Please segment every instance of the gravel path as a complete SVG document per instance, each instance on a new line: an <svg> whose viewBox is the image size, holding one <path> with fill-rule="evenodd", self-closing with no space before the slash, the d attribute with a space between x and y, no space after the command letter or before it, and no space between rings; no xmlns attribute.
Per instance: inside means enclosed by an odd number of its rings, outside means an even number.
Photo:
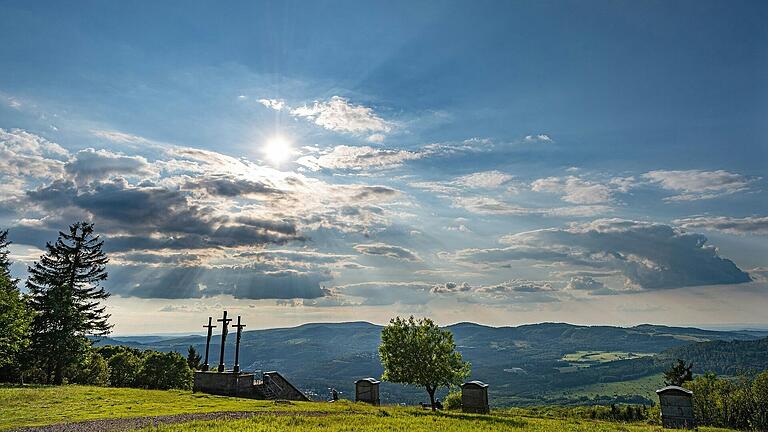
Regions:
<svg viewBox="0 0 768 432"><path fill-rule="evenodd" d="M200 420L243 419L259 416L314 416L318 417L328 415L328 412L320 411L260 411L256 412L225 412L195 413L115 419L105 419L68 423L11 429L15 432L80 432L113 431L125 431L157 426L163 424L181 423Z"/></svg>

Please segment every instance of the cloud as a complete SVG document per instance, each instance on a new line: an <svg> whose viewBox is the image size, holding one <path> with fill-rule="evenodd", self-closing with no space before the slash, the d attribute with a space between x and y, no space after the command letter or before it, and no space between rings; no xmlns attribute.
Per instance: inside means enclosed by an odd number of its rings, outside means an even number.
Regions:
<svg viewBox="0 0 768 432"><path fill-rule="evenodd" d="M452 183L456 185L472 188L479 188L492 189L497 188L513 179L514 177L508 174L495 170L487 171L473 173L456 178Z"/></svg>
<svg viewBox="0 0 768 432"><path fill-rule="evenodd" d="M383 256L396 259L414 262L418 262L422 260L416 253L405 248L398 246L381 243L372 243L368 244L359 244L354 246L355 250L364 255Z"/></svg>
<svg viewBox="0 0 768 432"><path fill-rule="evenodd" d="M317 298L326 295L320 283L332 279L330 275L319 272L275 271L260 269L257 265L207 266L180 266L164 267L136 265L111 265L110 270L110 277L104 284L109 292L125 297L177 299L202 298L226 295L239 299L268 299Z"/></svg>
<svg viewBox="0 0 768 432"><path fill-rule="evenodd" d="M69 156L69 152L57 144L51 142L40 136L18 129L7 130L0 128L0 177L4 182L23 177L29 177L39 179L49 179L61 177L64 171L64 165Z"/></svg>
<svg viewBox="0 0 768 432"><path fill-rule="evenodd" d="M286 106L285 101L281 99L259 99L258 102L265 106L274 110L280 111L284 109Z"/></svg>
<svg viewBox="0 0 768 432"><path fill-rule="evenodd" d="M392 129L392 124L379 117L371 108L360 105L353 105L346 99L339 96L333 96L327 101L316 101L310 106L304 106L291 109L289 113L293 116L305 118L324 128L334 131L356 134L369 133L389 133Z"/></svg>
<svg viewBox="0 0 768 432"><path fill-rule="evenodd" d="M117 175L154 176L158 174L150 165L144 157L138 156L128 156L106 150L96 150L92 148L87 148L76 153L73 159L67 162L64 169L78 181L83 182L98 179L107 178L112 175Z"/></svg>
<svg viewBox="0 0 768 432"><path fill-rule="evenodd" d="M722 170L713 171L687 170L675 171L657 170L644 173L642 177L659 185L664 189L679 192L679 194L664 199L668 201L687 201L709 199L715 198L747 190L756 179L750 179L738 174Z"/></svg>
<svg viewBox="0 0 768 432"><path fill-rule="evenodd" d="M469 284L465 282L460 284L453 282L447 282L447 283L435 285L430 289L430 293L437 294L455 293L462 292L468 292L472 290L472 288Z"/></svg>
<svg viewBox="0 0 768 432"><path fill-rule="evenodd" d="M457 259L483 263L505 262L519 260L532 260L605 270L619 270L630 285L645 289L659 289L706 285L737 284L751 281L749 274L741 270L730 260L719 256L716 248L706 244L707 238L703 235L684 232L668 225L617 219L600 219L589 223L576 224L564 229L543 229L502 237L501 242L511 245L503 248L461 250L452 255Z"/></svg>
<svg viewBox="0 0 768 432"><path fill-rule="evenodd" d="M551 142L553 141L551 137L549 135L545 134L538 134L534 135L528 135L524 137L524 140L528 142Z"/></svg>
<svg viewBox="0 0 768 432"><path fill-rule="evenodd" d="M608 288L601 282L589 276L573 276L568 282L566 286L566 290L583 291L588 293L591 295L609 295L616 294L616 292Z"/></svg>
<svg viewBox="0 0 768 432"><path fill-rule="evenodd" d="M282 193L269 182L261 180L256 180L220 173L215 173L207 176L200 176L190 179L184 184L184 188L189 189L199 189L205 191L212 196L231 197L258 196L269 195L278 195Z"/></svg>
<svg viewBox="0 0 768 432"><path fill-rule="evenodd" d="M122 132L118 131L108 130L92 130L91 132L94 136L110 141L118 143L131 144L143 144L150 143L150 140L140 136Z"/></svg>
<svg viewBox="0 0 768 432"><path fill-rule="evenodd" d="M425 282L404 282L376 281L341 285L334 287L335 291L343 295L362 298L362 304L369 306L381 306L397 304L416 305L422 305L428 303L431 299L430 291L432 284Z"/></svg>
<svg viewBox="0 0 768 432"><path fill-rule="evenodd" d="M731 234L742 235L768 235L768 217L764 216L754 216L741 218L708 216L700 216L688 218L678 219L672 222L686 229L698 228L713 231L719 231Z"/></svg>
<svg viewBox="0 0 768 432"><path fill-rule="evenodd" d="M538 192L545 192L561 194L564 201L576 204L593 204L608 203L612 201L612 189L605 185L593 182L574 176L569 176L565 177L551 177L539 179L535 181L531 184L531 190Z"/></svg>
<svg viewBox="0 0 768 432"><path fill-rule="evenodd" d="M298 159L296 163L315 171L322 169L349 170L360 170L373 168L386 169L397 167L402 165L405 161L419 159L425 155L420 152L414 152L405 150L385 149L379 149L368 146L355 147L342 145L334 147L331 151L318 156L305 156Z"/></svg>
<svg viewBox="0 0 768 432"><path fill-rule="evenodd" d="M609 213L613 211L612 207L605 205L581 205L566 207L541 207L535 208L518 206L495 198L480 196L459 196L452 199L454 207L464 208L464 209L473 213L489 215L514 216L534 216L557 217L589 217L597 215Z"/></svg>

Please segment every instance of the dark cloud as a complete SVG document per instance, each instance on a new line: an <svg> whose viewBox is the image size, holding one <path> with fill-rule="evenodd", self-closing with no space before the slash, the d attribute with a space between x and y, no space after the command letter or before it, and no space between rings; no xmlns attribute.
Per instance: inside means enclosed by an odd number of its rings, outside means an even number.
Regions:
<svg viewBox="0 0 768 432"><path fill-rule="evenodd" d="M567 229L549 229L533 231L505 237L504 241L515 247L534 245L535 249L534 259L541 259L541 249L552 251L558 255L567 255L548 260L571 264L618 270L632 283L645 289L659 289L692 286L745 283L751 280L748 274L740 269L730 260L719 256L716 248L706 244L707 238L700 234L688 233L667 225L616 219L602 219L586 224L577 225ZM509 259L525 259L519 256Z"/></svg>
<svg viewBox="0 0 768 432"><path fill-rule="evenodd" d="M106 178L112 175L152 175L153 171L150 165L146 159L140 156L128 156L104 150L96 150L92 148L88 148L80 151L75 154L74 158L67 162L65 166L65 171L79 181L89 181L89 180Z"/></svg>
<svg viewBox="0 0 768 432"><path fill-rule="evenodd" d="M185 183L184 189L198 189L205 190L209 195L228 197L234 197L254 195L279 195L283 193L267 182L251 180L226 174L212 174L191 179Z"/></svg>

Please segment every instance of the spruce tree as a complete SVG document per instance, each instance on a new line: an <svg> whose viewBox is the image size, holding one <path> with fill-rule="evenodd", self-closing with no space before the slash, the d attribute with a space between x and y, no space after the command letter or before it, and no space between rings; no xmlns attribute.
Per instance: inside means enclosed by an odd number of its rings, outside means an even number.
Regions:
<svg viewBox="0 0 768 432"><path fill-rule="evenodd" d="M7 239L7 231L0 231L0 381L7 380L15 380L19 378L21 367L19 357L29 344L29 337L28 333L31 315L23 298L17 286L18 281L12 278L10 272L11 263L8 258L9 252L8 247L10 243Z"/></svg>
<svg viewBox="0 0 768 432"><path fill-rule="evenodd" d="M83 360L90 345L87 336L107 335L113 326L108 323L109 316L101 302L110 296L99 283L107 279L106 265L109 260L102 249L103 243L94 232L92 223L80 222L69 226L69 233L60 232L56 243L46 243L47 252L30 268L27 283L32 308L36 313L33 322L33 349L48 381L57 384L62 384L66 367Z"/></svg>

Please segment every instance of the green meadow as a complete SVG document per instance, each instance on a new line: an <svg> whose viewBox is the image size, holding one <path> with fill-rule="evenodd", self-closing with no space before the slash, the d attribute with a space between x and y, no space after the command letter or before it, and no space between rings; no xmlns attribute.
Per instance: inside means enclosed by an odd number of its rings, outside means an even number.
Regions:
<svg viewBox="0 0 768 432"><path fill-rule="evenodd" d="M662 430L658 425L618 423L571 418L553 418L525 409L494 410L490 415L473 415L450 411L434 413L417 408L393 406L377 407L345 401L336 403L318 402L299 402L281 403L198 394L187 391L166 391L78 386L55 387L0 387L0 430L89 420L168 415L175 414L243 411L261 414L250 419L198 421L174 424L160 425L157 430L169 432L208 431L217 432L254 431L361 431L462 431L466 432L487 431L598 431L649 432ZM701 428L700 431L721 431L725 429Z"/></svg>

